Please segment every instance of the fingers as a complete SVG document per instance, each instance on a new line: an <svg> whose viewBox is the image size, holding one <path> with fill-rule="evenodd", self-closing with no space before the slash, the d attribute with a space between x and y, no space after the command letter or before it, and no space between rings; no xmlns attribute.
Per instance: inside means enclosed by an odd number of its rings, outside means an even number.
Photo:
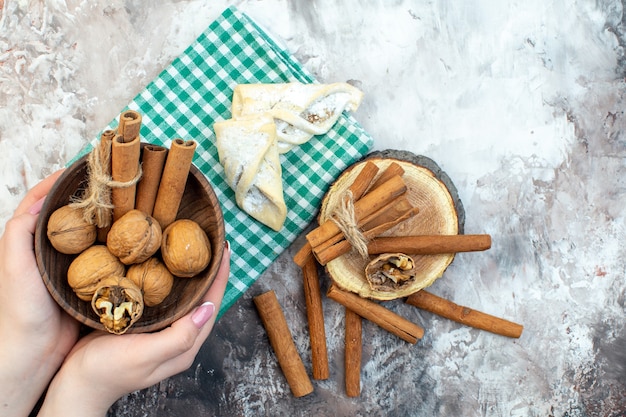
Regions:
<svg viewBox="0 0 626 417"><path fill-rule="evenodd" d="M24 255L33 251L33 237L35 230L37 219L35 216L27 215L19 215L8 220L5 226L5 231L3 239L11 243L7 243L7 249L16 254ZM24 262L23 258L20 262Z"/></svg>
<svg viewBox="0 0 626 417"><path fill-rule="evenodd" d="M36 221L36 216L27 214L39 214L44 198L65 169L61 169L47 177L31 189L17 207L12 218L7 222L5 230L6 239L12 242L13 249L16 249L20 253L32 250L32 236L35 231Z"/></svg>
<svg viewBox="0 0 626 417"><path fill-rule="evenodd" d="M219 270L213 283L204 298L203 303L210 302L214 307L203 304L162 331L149 335L150 341L142 352L148 358L153 358L154 363L162 363L171 362L162 370L168 370L169 375L162 376L163 378L185 370L193 360L211 330L220 307L230 272L230 250L228 244L224 251Z"/></svg>
<svg viewBox="0 0 626 417"><path fill-rule="evenodd" d="M32 188L31 188L15 210L14 216L17 216L26 212L35 204L40 200L46 196L56 181L64 171L62 168L44 179Z"/></svg>
<svg viewBox="0 0 626 417"><path fill-rule="evenodd" d="M109 394L118 397L126 393L153 385L166 378L184 371L192 365L199 350L212 328L224 293L230 270L230 249L226 246L215 281L207 293L205 303L160 332L135 334L116 336L107 335L100 332L93 332L78 341L69 357L69 362L80 362L80 357L73 359L73 354L87 356L88 351L96 352L95 356L101 357L100 351L113 352L128 352L126 375L118 380L116 386L109 386Z"/></svg>
<svg viewBox="0 0 626 417"><path fill-rule="evenodd" d="M32 251L33 244L32 239L36 227L37 217L40 211L46 196L54 183L63 172L63 170L59 170L43 180L31 189L17 207L12 218L7 223L5 229L6 239L11 242L11 249L17 251L16 253L24 254Z"/></svg>
<svg viewBox="0 0 626 417"><path fill-rule="evenodd" d="M224 252L218 272L214 281L210 288L205 295L202 302L212 302L216 307L216 312L219 311L230 273L230 262L231 254L230 245L227 240L225 244Z"/></svg>

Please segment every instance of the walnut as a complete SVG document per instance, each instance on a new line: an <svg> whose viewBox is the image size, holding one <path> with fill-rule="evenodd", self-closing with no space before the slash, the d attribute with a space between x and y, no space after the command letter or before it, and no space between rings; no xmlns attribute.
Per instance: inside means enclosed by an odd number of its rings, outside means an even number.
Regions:
<svg viewBox="0 0 626 417"><path fill-rule="evenodd" d="M365 272L366 278L372 290L385 291L394 291L402 288L408 285L415 280L416 269L414 260L406 254L398 253L387 253L382 254L371 261L366 267Z"/></svg>
<svg viewBox="0 0 626 417"><path fill-rule="evenodd" d="M131 265L126 273L126 277L133 281L142 291L145 305L151 307L159 304L170 294L174 281L174 277L163 263L155 257L152 257L147 260L139 264Z"/></svg>
<svg viewBox="0 0 626 417"><path fill-rule="evenodd" d="M168 226L163 233L161 248L161 253L165 264L172 274L179 277L193 277L199 273L207 267L211 259L212 254L209 240L205 232L196 222L189 219L179 219Z"/></svg>
<svg viewBox="0 0 626 417"><path fill-rule="evenodd" d="M92 298L91 304L94 311L100 318L100 322L104 325L105 329L111 333L118 334L123 334L143 315L144 303L141 291L131 280L123 276L109 276L101 281Z"/></svg>
<svg viewBox="0 0 626 417"><path fill-rule="evenodd" d="M78 254L93 244L96 239L96 226L85 220L83 214L83 210L79 208L75 208L69 205L65 205L54 211L49 218L47 228L47 235L53 247L58 251L64 254Z"/></svg>
<svg viewBox="0 0 626 417"><path fill-rule="evenodd" d="M159 223L155 219L139 210L130 210L116 221L113 224L107 236L107 246L113 255L117 256L126 265L143 262L156 253L160 246L161 242L162 232Z"/></svg>
<svg viewBox="0 0 626 417"><path fill-rule="evenodd" d="M103 245L94 245L84 251L75 258L70 265L67 274L68 282L70 286L81 300L90 301L101 280L111 275L124 275L125 271L125 267L123 263L109 251L107 247Z"/></svg>

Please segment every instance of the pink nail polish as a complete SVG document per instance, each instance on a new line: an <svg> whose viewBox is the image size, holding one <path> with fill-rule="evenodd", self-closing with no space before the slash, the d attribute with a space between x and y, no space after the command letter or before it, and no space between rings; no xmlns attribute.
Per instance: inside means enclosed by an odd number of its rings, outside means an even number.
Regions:
<svg viewBox="0 0 626 417"><path fill-rule="evenodd" d="M209 320L213 315L215 311L215 305L211 302L207 301L198 307L192 314L191 318L193 322L197 328L202 328Z"/></svg>
<svg viewBox="0 0 626 417"><path fill-rule="evenodd" d="M42 207L45 200L45 196L44 196L36 202L29 208L28 212L31 214L36 215L40 213Z"/></svg>

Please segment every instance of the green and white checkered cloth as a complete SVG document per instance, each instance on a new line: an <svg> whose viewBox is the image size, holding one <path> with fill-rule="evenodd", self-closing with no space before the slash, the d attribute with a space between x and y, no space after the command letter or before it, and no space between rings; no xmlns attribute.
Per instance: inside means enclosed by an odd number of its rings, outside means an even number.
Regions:
<svg viewBox="0 0 626 417"><path fill-rule="evenodd" d="M234 7L230 7L152 82L130 102L126 109L136 110L142 114L141 141L169 146L173 138L194 139L198 144L193 162L212 184L223 210L227 238L232 250L231 273L220 311L222 315L256 281L273 261L286 249L314 218L323 196L329 185L343 170L366 154L372 146L372 139L352 117L344 113L333 128L325 135L317 136L281 156L285 199L288 210L287 218L281 231L276 232L251 218L236 205L234 193L226 183L222 167L219 162L213 129L214 122L230 118L232 91L238 83L280 83L296 81L310 83L316 81L288 51L281 47L251 19ZM114 129L119 120L114 120L104 129Z"/></svg>

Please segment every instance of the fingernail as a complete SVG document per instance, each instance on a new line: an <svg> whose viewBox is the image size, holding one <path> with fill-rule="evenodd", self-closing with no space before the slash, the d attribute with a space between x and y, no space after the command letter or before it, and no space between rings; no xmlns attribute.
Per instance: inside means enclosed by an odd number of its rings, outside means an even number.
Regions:
<svg viewBox="0 0 626 417"><path fill-rule="evenodd" d="M40 213L41 211L41 209L45 200L45 196L44 196L30 207L28 211L31 214L36 215Z"/></svg>
<svg viewBox="0 0 626 417"><path fill-rule="evenodd" d="M225 250L229 252L230 252L231 248L230 249L230 244L228 240L225 240L224 245Z"/></svg>
<svg viewBox="0 0 626 417"><path fill-rule="evenodd" d="M215 306L212 302L208 301L198 307L192 314L191 318L196 327L200 329L206 324L213 315L215 311Z"/></svg>

